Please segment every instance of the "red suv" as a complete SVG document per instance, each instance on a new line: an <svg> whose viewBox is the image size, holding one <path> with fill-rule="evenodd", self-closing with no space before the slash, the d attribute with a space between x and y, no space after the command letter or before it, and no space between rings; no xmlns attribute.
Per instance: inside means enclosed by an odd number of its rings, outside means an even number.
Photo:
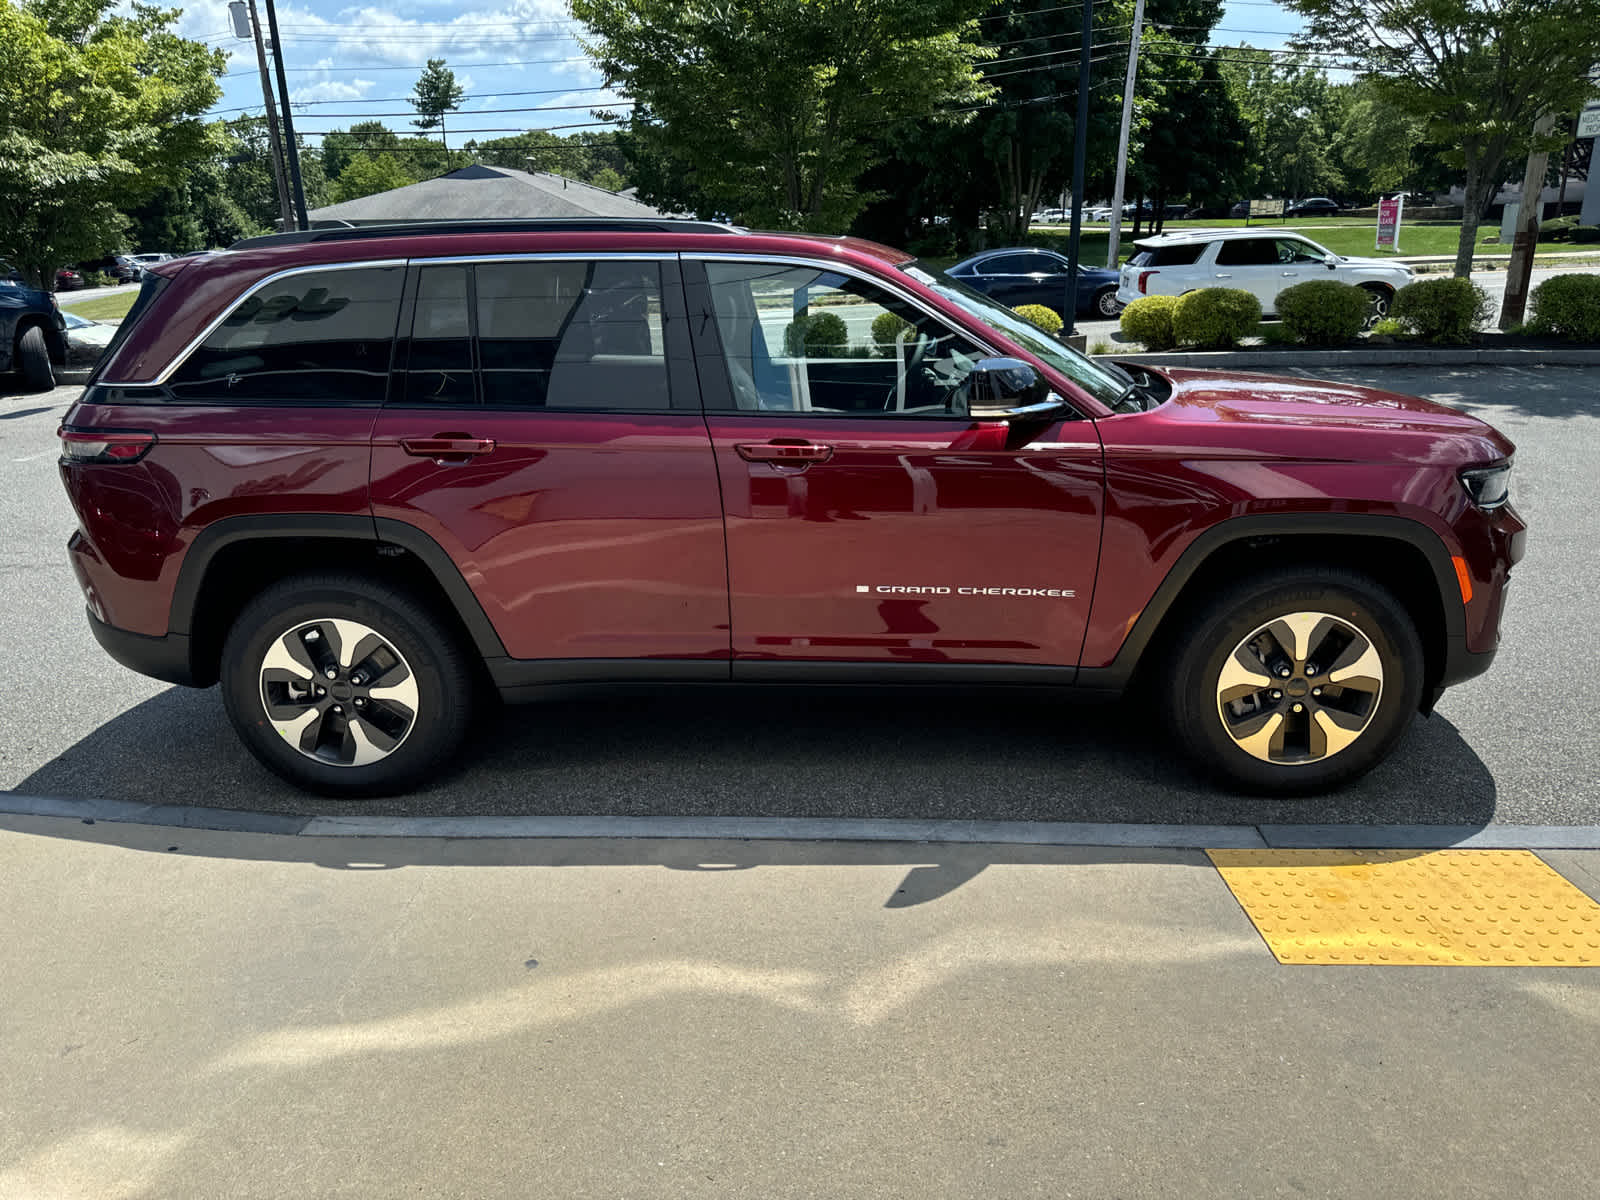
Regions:
<svg viewBox="0 0 1600 1200"><path fill-rule="evenodd" d="M1371 767L1446 687L1484 671L1494 655L1509 569L1522 555L1525 527L1507 502L1512 444L1480 420L1415 398L1357 387L1210 371L1125 368L1081 356L993 301L889 248L850 239L758 233L705 222L585 222L374 227L277 235L157 266L62 432L62 476L81 523L68 544L96 638L117 661L168 682L221 688L238 734L267 767L303 787L346 796L402 791L450 760L484 691L529 701L571 684L956 683L1139 692L1201 764L1236 786L1288 794L1330 788Z"/></svg>

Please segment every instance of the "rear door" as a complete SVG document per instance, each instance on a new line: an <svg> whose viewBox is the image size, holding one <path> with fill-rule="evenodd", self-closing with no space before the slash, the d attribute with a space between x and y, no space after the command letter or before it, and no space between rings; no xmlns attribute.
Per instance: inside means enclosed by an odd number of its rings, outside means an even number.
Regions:
<svg viewBox="0 0 1600 1200"><path fill-rule="evenodd" d="M966 416L966 375L990 350L882 283L823 265L748 259L685 264L697 358L725 504L735 678L786 677L799 667L836 669L840 663L1075 665L1079 659L1097 562L1102 504L1100 439L1088 419L1057 420L1018 430Z"/></svg>
<svg viewBox="0 0 1600 1200"><path fill-rule="evenodd" d="M512 257L413 262L402 315L396 377L372 438L373 513L420 528L448 552L473 590L512 658L550 660L706 659L704 675L726 678L729 643L723 532L716 468L700 407L675 258L592 255Z"/></svg>
<svg viewBox="0 0 1600 1200"><path fill-rule="evenodd" d="M1271 311L1278 291L1298 281L1299 269L1279 262L1278 238L1269 237L1228 239L1219 243L1212 286L1237 288L1249 291L1258 299L1264 311Z"/></svg>

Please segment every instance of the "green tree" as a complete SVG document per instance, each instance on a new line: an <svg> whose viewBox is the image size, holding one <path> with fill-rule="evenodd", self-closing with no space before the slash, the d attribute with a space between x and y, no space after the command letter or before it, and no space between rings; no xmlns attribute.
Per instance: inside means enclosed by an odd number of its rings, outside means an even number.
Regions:
<svg viewBox="0 0 1600 1200"><path fill-rule="evenodd" d="M464 89L457 83L453 72L446 67L444 59L429 59L409 101L419 114L412 124L424 132L438 127L442 144L448 149L445 122L446 115L457 110L465 96Z"/></svg>
<svg viewBox="0 0 1600 1200"><path fill-rule="evenodd" d="M278 227L280 212L271 170L270 143L264 117L241 117L227 123L228 147L219 162L223 192L256 228L271 230ZM311 151L301 138L298 143L302 180L308 207L314 209L327 203L327 184L319 153Z"/></svg>
<svg viewBox="0 0 1600 1200"><path fill-rule="evenodd" d="M1250 166L1246 189L1256 196L1267 195L1296 199L1318 194L1339 194L1347 184L1331 150L1342 115L1342 107L1325 73L1299 56L1286 57L1245 45L1219 52L1219 70L1250 132Z"/></svg>
<svg viewBox="0 0 1600 1200"><path fill-rule="evenodd" d="M752 223L823 230L842 229L866 202L857 181L883 154L884 125L982 101L990 92L978 76L977 17L993 0L719 0L572 0L572 12L591 32L586 45L608 77L634 104L629 127L630 172L645 199L669 209L731 216Z"/></svg>
<svg viewBox="0 0 1600 1200"><path fill-rule="evenodd" d="M215 78L224 71L225 56L171 32L180 13L139 3L114 15L114 0L5 0L0 3L0 252L37 284L51 283L57 266L118 249L128 230L121 208L142 203L162 187L176 185L192 165L214 155L224 143L221 127L200 119L220 94Z"/></svg>
<svg viewBox="0 0 1600 1200"><path fill-rule="evenodd" d="M336 204L391 190L418 182L405 168L395 155L383 153L358 153L345 164L343 169L330 186L330 202Z"/></svg>
<svg viewBox="0 0 1600 1200"><path fill-rule="evenodd" d="M324 135L320 158L322 167L330 182L337 181L348 164L357 157L392 159L411 182L434 178L471 163L474 157L469 153L449 150L427 138L402 136L376 119L354 123L348 131L336 130Z"/></svg>
<svg viewBox="0 0 1600 1200"><path fill-rule="evenodd" d="M1509 161L1530 149L1535 121L1549 112L1568 119L1594 89L1589 74L1600 59L1600 0L1388 0L1376 6L1365 0L1284 0L1306 18L1305 44L1332 51L1360 66L1361 75L1391 106L1422 119L1430 139L1443 144L1465 175L1464 213L1455 266L1456 276L1469 276L1479 223ZM1550 147L1558 149L1564 135L1557 135Z"/></svg>

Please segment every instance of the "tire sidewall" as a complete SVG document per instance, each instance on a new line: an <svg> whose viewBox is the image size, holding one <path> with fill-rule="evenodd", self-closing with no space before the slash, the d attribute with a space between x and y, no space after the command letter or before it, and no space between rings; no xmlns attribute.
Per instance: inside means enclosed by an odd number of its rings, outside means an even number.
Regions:
<svg viewBox="0 0 1600 1200"><path fill-rule="evenodd" d="M38 326L34 325L25 330L18 341L17 357L22 374L28 386L39 391L46 391L54 387L54 374L44 333Z"/></svg>
<svg viewBox="0 0 1600 1200"><path fill-rule="evenodd" d="M1425 665L1420 642L1402 606L1376 584L1311 580L1286 582L1236 594L1232 605L1219 605L1194 631L1189 647L1181 655L1174 699L1180 734L1203 764L1232 784L1253 791L1292 795L1331 789L1363 774L1381 761L1406 730L1419 704ZM1216 685L1225 661L1243 639L1275 618L1293 612L1324 612L1348 621L1372 642L1384 666L1383 686L1376 712L1355 744L1319 762L1290 766L1267 763L1242 750L1225 731L1218 707Z"/></svg>
<svg viewBox="0 0 1600 1200"><path fill-rule="evenodd" d="M358 796L408 790L443 765L461 741L465 731L470 688L459 660L451 655L447 635L430 614L402 594L384 588L308 582L304 585L279 585L263 593L242 611L224 645L221 683L225 707L241 739L262 764L289 782L324 794ZM309 621L339 617L367 625L390 642L410 667L420 693L414 723L402 744L381 761L359 767L341 767L308 758L280 735L266 713L260 692L260 666L271 645L293 628Z"/></svg>

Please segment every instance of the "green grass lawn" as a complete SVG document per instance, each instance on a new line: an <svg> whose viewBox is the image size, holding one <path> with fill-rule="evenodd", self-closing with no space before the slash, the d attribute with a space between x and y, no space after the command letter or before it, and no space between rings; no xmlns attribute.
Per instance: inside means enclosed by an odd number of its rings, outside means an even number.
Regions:
<svg viewBox="0 0 1600 1200"><path fill-rule="evenodd" d="M127 314L138 295L137 290L119 294L96 297L76 302L68 300L64 301L58 296L58 302L63 310L74 313L89 320L119 320Z"/></svg>

